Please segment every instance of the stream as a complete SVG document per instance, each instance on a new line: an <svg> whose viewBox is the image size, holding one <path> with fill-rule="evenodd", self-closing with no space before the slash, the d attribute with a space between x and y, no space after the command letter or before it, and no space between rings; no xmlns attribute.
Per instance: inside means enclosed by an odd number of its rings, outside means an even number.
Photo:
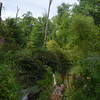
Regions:
<svg viewBox="0 0 100 100"><path fill-rule="evenodd" d="M21 92L22 95L21 100L28 100L29 99L28 95L31 95L29 96L34 98L35 94L36 94L40 91L38 87L39 86L33 86L35 87L31 87L26 89L22 89Z"/></svg>

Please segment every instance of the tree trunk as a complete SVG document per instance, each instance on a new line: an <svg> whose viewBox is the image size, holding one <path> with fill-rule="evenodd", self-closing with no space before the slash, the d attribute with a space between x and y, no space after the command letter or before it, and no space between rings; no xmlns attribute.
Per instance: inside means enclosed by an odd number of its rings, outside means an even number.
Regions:
<svg viewBox="0 0 100 100"><path fill-rule="evenodd" d="M1 1L0 4L0 25L1 23L2 18L1 18L2 6L3 5Z"/></svg>
<svg viewBox="0 0 100 100"><path fill-rule="evenodd" d="M50 11L50 8L53 0L49 0L49 5L47 17L46 22L45 34L44 41L44 46L46 47L47 36L48 30L48 24Z"/></svg>

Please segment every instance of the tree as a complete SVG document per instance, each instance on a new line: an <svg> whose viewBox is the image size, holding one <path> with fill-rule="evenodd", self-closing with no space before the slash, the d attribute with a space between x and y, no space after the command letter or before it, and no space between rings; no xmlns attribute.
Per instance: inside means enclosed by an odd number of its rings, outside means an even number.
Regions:
<svg viewBox="0 0 100 100"><path fill-rule="evenodd" d="M58 9L57 12L60 17L63 16L64 13L68 14L70 10L69 9L70 5L68 4L62 3L59 7L58 5Z"/></svg>
<svg viewBox="0 0 100 100"><path fill-rule="evenodd" d="M22 33L21 29L16 22L16 19L12 18L9 18L4 21L6 22L4 22L7 30L4 35L4 37L6 41L5 40L6 49L8 47L10 50L11 48L14 49L18 48L19 45L20 47L23 43L23 40Z"/></svg>
<svg viewBox="0 0 100 100"><path fill-rule="evenodd" d="M67 48L71 48L73 52L73 56L74 54L75 56L81 58L79 57L84 57L89 55L91 51L92 53L93 51L93 47L92 49L93 45L94 39L96 35L97 31L98 33L97 28L94 23L93 18L81 15L76 15L72 17L72 20L70 28L71 29L71 33L69 39L70 37L69 42L69 44L67 44Z"/></svg>
<svg viewBox="0 0 100 100"><path fill-rule="evenodd" d="M44 43L45 48L46 47L47 35L48 31L48 27L49 17L51 5L53 0L49 0L49 2L48 13L46 19L46 25L45 32Z"/></svg>
<svg viewBox="0 0 100 100"><path fill-rule="evenodd" d="M40 48L42 47L44 43L45 29L46 22L45 17L41 18L43 17L39 17L34 25L34 27L29 37L29 41L27 45L30 49L30 47L33 48L31 47Z"/></svg>
<svg viewBox="0 0 100 100"><path fill-rule="evenodd" d="M18 24L21 29L23 33L24 47L26 46L29 39L30 33L31 33L36 19L33 17L32 18L32 14L29 10L27 13L23 14L23 18L21 20L20 18Z"/></svg>
<svg viewBox="0 0 100 100"><path fill-rule="evenodd" d="M57 41L61 47L64 47L68 40L69 29L70 17L70 9L69 11L70 5L63 3L59 6L58 7L58 13L56 17L52 19L54 20L53 21L55 28L54 26L55 29L53 33L53 39Z"/></svg>
<svg viewBox="0 0 100 100"><path fill-rule="evenodd" d="M79 14L80 13L87 16L92 16L94 18L95 24L100 25L100 0L80 0L79 5L75 5L75 8L73 9L76 14Z"/></svg>
<svg viewBox="0 0 100 100"><path fill-rule="evenodd" d="M0 25L1 23L1 17L2 5L3 5L1 1L0 4Z"/></svg>

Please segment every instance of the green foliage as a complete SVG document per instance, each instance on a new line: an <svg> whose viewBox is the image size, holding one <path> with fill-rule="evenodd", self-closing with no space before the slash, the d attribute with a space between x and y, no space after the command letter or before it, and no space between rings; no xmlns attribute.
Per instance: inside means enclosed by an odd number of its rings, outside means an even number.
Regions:
<svg viewBox="0 0 100 100"><path fill-rule="evenodd" d="M73 8L74 12L74 13L79 14L80 13L87 16L92 16L94 18L95 24L100 25L100 1L98 0L80 0L79 5L76 5L74 9Z"/></svg>
<svg viewBox="0 0 100 100"><path fill-rule="evenodd" d="M44 35L45 31L45 18L38 18L38 19L35 25L34 26L33 30L29 37L28 49L29 48L41 48L43 45L44 41L44 37L45 33Z"/></svg>
<svg viewBox="0 0 100 100"><path fill-rule="evenodd" d="M53 53L55 54L53 55L57 58L55 59L57 68L56 67L55 72L56 70L61 73L66 74L66 73L70 68L72 64L67 54L67 52L64 52L62 48L60 48L60 47L57 43L56 41L52 40L51 40L47 42L47 49ZM67 70L62 70L65 69ZM56 60L57 60L57 61L56 62Z"/></svg>
<svg viewBox="0 0 100 100"><path fill-rule="evenodd" d="M49 42L48 40L46 47L47 45L47 49L52 51L53 49L53 51L57 49L60 49L60 47L56 41L54 40L50 40Z"/></svg>
<svg viewBox="0 0 100 100"><path fill-rule="evenodd" d="M68 41L69 28L70 18L70 12L69 11L70 5L68 5L64 3L62 3L58 8L58 15L57 16L53 18L54 28L55 29L52 36L54 40L56 40L61 47L64 47L65 45Z"/></svg>
<svg viewBox="0 0 100 100"><path fill-rule="evenodd" d="M68 14L70 10L69 9L70 5L68 4L63 3L59 6L58 7L57 12L59 17L63 16L64 12L66 14Z"/></svg>
<svg viewBox="0 0 100 100"><path fill-rule="evenodd" d="M48 23L48 30L46 48L43 48L45 32L46 22L46 16L37 18L33 17L31 12L25 13L22 18L8 18L3 21L0 25L0 95L0 100L17 100L17 83L19 83L22 88L28 88L36 86L43 90L41 91L39 97L38 95L38 100L48 100L53 90L52 84L53 82L52 76L52 72L56 72L56 79L61 82L60 75L62 74L66 75L66 73L71 73L75 74L82 73L83 77L82 79L78 77L72 81L73 88L69 89L65 92L65 97L66 95L68 100L99 100L100 96L99 97L100 91L98 83L100 83L100 67L99 69L100 63L100 37L99 39L100 31L100 26L99 28L100 22L100 13L99 0L80 0L79 5L75 5L72 12L70 5L63 3L58 7L57 15L50 19ZM12 63L14 64L12 68ZM70 66L74 66L73 68Z"/></svg>
<svg viewBox="0 0 100 100"><path fill-rule="evenodd" d="M22 36L23 42L23 46L25 47L26 46L28 41L29 41L29 37L33 29L35 23L37 19L33 17L31 12L29 10L28 12L23 14L23 18L18 20L19 21L17 21L20 28L22 32L22 34L23 38Z"/></svg>
<svg viewBox="0 0 100 100"><path fill-rule="evenodd" d="M17 60L15 61L17 65L16 67L17 67L19 75L21 75L19 79L20 83L23 84L24 87L33 86L31 85L36 84L37 81L44 79L45 75L46 72L47 74L47 69L50 68L51 68L53 72L57 72L66 74L70 68L71 64L70 60L63 54L63 52L58 50L56 51L41 49L35 49L32 51L31 51L27 49L26 50L22 50L22 52L16 53L18 54L14 57L12 58ZM62 70L65 69L67 70ZM34 84L33 82L34 80Z"/></svg>
<svg viewBox="0 0 100 100"><path fill-rule="evenodd" d="M12 18L7 18L9 19L6 19L5 23L8 30L8 34L6 31L5 35L6 43L5 44L9 49L12 48L18 48L18 46L21 46L23 41L22 36L22 32L20 28L17 24L16 19ZM11 47L10 48L10 46L11 46Z"/></svg>
<svg viewBox="0 0 100 100"><path fill-rule="evenodd" d="M52 74L52 70L49 68L47 68L47 73L46 71L45 76L43 80L40 80L36 83L40 86L38 87L42 87L43 88L42 92L41 92L38 100L48 100L51 96L53 89L53 83Z"/></svg>
<svg viewBox="0 0 100 100"><path fill-rule="evenodd" d="M82 73L82 77L78 78L80 77L76 77L73 81L74 88L68 91L67 95L69 99L70 100L76 100L76 98L80 100L80 99L83 100L98 100L100 96L99 97L100 92L100 88L99 86L100 80L100 76L99 78L100 74L100 71L99 73L100 67L99 69L100 62L100 58L98 57L88 57L86 58L81 60L80 64L81 68L80 72ZM73 95L70 95L71 94Z"/></svg>
<svg viewBox="0 0 100 100"><path fill-rule="evenodd" d="M7 51L10 50L11 50L11 47L14 51L15 50L19 48L23 45L23 37L21 29L17 23L15 18L9 18L5 20L0 27L1 28L0 32L1 30L0 35L1 39L5 40L3 42L2 48Z"/></svg>
<svg viewBox="0 0 100 100"><path fill-rule="evenodd" d="M99 100L95 98L97 97L86 96L83 92L82 89L75 89L73 90L69 90L70 92L71 93L67 92L67 96L65 97L68 97L64 100L68 100L66 99L71 100L77 100L75 99L80 100Z"/></svg>
<svg viewBox="0 0 100 100"><path fill-rule="evenodd" d="M92 33L93 35L96 29L94 28L96 28L94 24L93 19L91 17L87 17L82 15L76 15L72 17L72 25L71 26L72 32L75 32L72 34L77 34L79 39L82 40L90 39L90 35L92 37L93 36Z"/></svg>
<svg viewBox="0 0 100 100"><path fill-rule="evenodd" d="M95 26L92 18L90 17L88 17L80 15L76 15L72 17L72 20L70 28L71 32L71 34L69 36L69 42L66 47L66 48L70 50L70 51L73 55L74 58L72 59L80 59L81 57L88 56L90 53L91 52L93 51L93 44L96 38L95 39L96 34L98 31L97 32L97 27ZM74 56L75 54L75 58ZM77 51L79 52L76 52Z"/></svg>
<svg viewBox="0 0 100 100"><path fill-rule="evenodd" d="M17 68L17 72L18 76L16 77L19 77L18 80L21 86L25 88L29 88L29 86L32 86L36 84L37 80L41 80L43 78L46 71L46 70L43 63L39 58L39 54L38 50L31 51L27 49L20 51L16 53L15 57L12 58L15 59L16 66L14 67Z"/></svg>
<svg viewBox="0 0 100 100"><path fill-rule="evenodd" d="M0 99L3 100L18 100L17 92L18 90L18 86L15 79L14 73L10 66L9 66L5 64L1 64L0 67Z"/></svg>

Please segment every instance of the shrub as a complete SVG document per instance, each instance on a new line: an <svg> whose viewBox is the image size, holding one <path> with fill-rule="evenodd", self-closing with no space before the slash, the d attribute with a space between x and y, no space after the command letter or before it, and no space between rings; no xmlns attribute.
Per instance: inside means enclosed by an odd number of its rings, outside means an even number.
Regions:
<svg viewBox="0 0 100 100"><path fill-rule="evenodd" d="M17 93L18 85L16 84L16 80L15 79L13 70L11 70L10 66L2 64L0 66L0 100L18 100Z"/></svg>

